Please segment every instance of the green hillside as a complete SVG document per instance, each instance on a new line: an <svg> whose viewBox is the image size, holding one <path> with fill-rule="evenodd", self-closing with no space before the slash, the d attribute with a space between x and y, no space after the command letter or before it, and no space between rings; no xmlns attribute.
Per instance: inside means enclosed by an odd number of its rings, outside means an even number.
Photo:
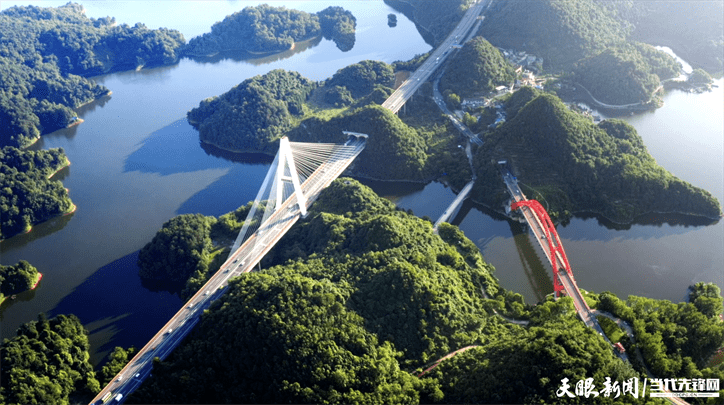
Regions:
<svg viewBox="0 0 724 405"><path fill-rule="evenodd" d="M614 221L629 222L639 215L649 212L677 212L715 218L721 215L720 203L710 193L680 180L658 165L647 151L635 129L622 120L607 120L597 125L570 110L554 95L529 92L530 101L485 139L488 146L474 157L479 180L474 191L475 198L497 207L505 198L504 187L495 166L496 160L508 158L512 161L519 179L524 183L543 193L551 211L560 214L575 211L597 212ZM518 105L522 104L524 94L512 99Z"/></svg>
<svg viewBox="0 0 724 405"><path fill-rule="evenodd" d="M607 47L625 40L627 31L623 25L614 18L614 13L592 0L542 0L540 1L517 1L493 2L478 33L496 46L524 51L544 58L544 69L553 71L568 70L580 59L600 53Z"/></svg>
<svg viewBox="0 0 724 405"><path fill-rule="evenodd" d="M464 98L473 94L491 92L497 85L509 85L515 80L515 72L511 64L505 60L500 51L483 38L478 36L467 42L453 57L447 65L445 73L440 82L441 91L448 90Z"/></svg>
<svg viewBox="0 0 724 405"><path fill-rule="evenodd" d="M623 43L609 48L598 54L579 61L574 71L573 79L584 86L600 101L610 104L626 104L649 101L653 92L659 87L661 80L678 76L681 66L673 57L655 49L649 45L639 43L627 44Z"/></svg>
<svg viewBox="0 0 724 405"><path fill-rule="evenodd" d="M265 74L247 79L224 94L204 100L187 114L189 122L199 130L201 141L227 150L238 151L250 150L268 152L275 152L276 146L271 143L281 138L284 132L293 127L295 118L303 114L303 105L316 84L295 72L278 69Z"/></svg>

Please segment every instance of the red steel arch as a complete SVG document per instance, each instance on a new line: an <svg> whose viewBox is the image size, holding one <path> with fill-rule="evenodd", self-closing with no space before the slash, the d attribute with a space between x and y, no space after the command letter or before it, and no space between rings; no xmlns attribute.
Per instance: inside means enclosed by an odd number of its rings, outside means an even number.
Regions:
<svg viewBox="0 0 724 405"><path fill-rule="evenodd" d="M545 234L545 238L548 244L548 249L554 277L553 278L554 292L557 298L560 296L560 292L565 290L560 278L559 270L565 270L570 278L574 281L573 273L559 237L552 221L546 211L538 201L534 200L525 200L523 201L515 202L511 204L511 209L515 210L522 206L530 208L538 219L542 229Z"/></svg>

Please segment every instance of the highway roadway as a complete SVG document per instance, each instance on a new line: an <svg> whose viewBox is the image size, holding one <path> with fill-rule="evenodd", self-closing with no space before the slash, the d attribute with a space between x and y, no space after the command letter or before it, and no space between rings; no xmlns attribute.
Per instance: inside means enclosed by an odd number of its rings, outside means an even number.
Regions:
<svg viewBox="0 0 724 405"><path fill-rule="evenodd" d="M187 301L184 305L134 357L91 402L91 404L112 403L122 403L128 395L136 389L149 374L152 368L153 358L165 359L198 322L203 311L226 291L229 279L251 270L300 217L300 211L295 197L291 196L280 206L256 232L237 249L197 293ZM301 186L303 193L307 199L306 204L307 208L316 200L320 192L339 176L365 147L365 139L356 138L348 143L353 149L344 151L323 163ZM109 393L113 394L105 402L101 399ZM113 400L121 393L120 401Z"/></svg>
<svg viewBox="0 0 724 405"><path fill-rule="evenodd" d="M453 45L462 42L476 21L477 17L486 9L492 0L479 0L470 6L470 7L456 27L425 61L382 105L384 107L396 113L415 92L435 71L446 59L450 55Z"/></svg>

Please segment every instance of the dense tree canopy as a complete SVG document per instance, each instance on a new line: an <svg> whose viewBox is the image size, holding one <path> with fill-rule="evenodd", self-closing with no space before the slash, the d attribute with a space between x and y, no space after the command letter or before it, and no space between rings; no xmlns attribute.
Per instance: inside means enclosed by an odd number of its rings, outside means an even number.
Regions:
<svg viewBox="0 0 724 405"><path fill-rule="evenodd" d="M340 7L330 7L316 14L311 14L301 11L263 4L258 6L250 6L228 16L211 26L211 31L190 40L185 54L193 56L209 56L221 52L238 50L256 53L280 52L291 48L295 42L312 38L321 35L333 40L341 50L350 50L354 44L356 20L352 14Z"/></svg>
<svg viewBox="0 0 724 405"><path fill-rule="evenodd" d="M329 79L325 83L325 87L333 87L337 86L346 88L353 98L357 99L369 94L373 91L376 85L380 85L390 87L394 84L394 74L391 66L383 62L369 60L365 60L360 62L350 65L339 70Z"/></svg>
<svg viewBox="0 0 724 405"><path fill-rule="evenodd" d="M677 178L658 165L648 153L635 129L621 120L606 120L598 125L569 110L556 96L529 91L510 98L515 108L523 104L526 95L532 98L485 140L491 147L480 150L475 158L479 182L473 192L477 199L496 207L505 199L503 183L494 165L498 160L507 158L515 165L519 180L541 191L553 212L576 211L596 212L616 221L629 222L635 217L647 212L677 212L715 218L721 215L720 203L709 192L695 187Z"/></svg>
<svg viewBox="0 0 724 405"><path fill-rule="evenodd" d="M620 19L625 21L633 27L631 38L636 40L668 47L694 67L700 67L712 73L721 72L724 68L724 3L717 1L666 1L662 2L654 1L608 1L599 3L605 6L612 8Z"/></svg>
<svg viewBox="0 0 724 405"><path fill-rule="evenodd" d="M483 38L479 36L465 43L462 49L457 52L451 60L440 83L441 91L449 90L458 95L465 97L473 94L491 92L497 85L510 85L515 78L515 72L512 66L503 56L500 51Z"/></svg>
<svg viewBox="0 0 724 405"><path fill-rule="evenodd" d="M153 374L129 402L348 403L555 402L560 379L609 376L620 381L638 374L615 357L609 345L577 319L571 300L548 301L533 308L521 306L521 313L532 320L529 330L503 321L492 312L508 305L511 295L500 287L476 246L454 226L442 224L436 236L430 223L401 211L354 180L341 178L324 190L306 218L301 220L264 259L265 270L246 274L231 281L229 291L206 312L198 328L166 361L155 363ZM482 347L451 359L421 379L409 373L447 353L472 344Z"/></svg>
<svg viewBox="0 0 724 405"><path fill-rule="evenodd" d="M0 123L0 146L10 145L24 147L30 144L42 133L47 133L70 125L77 116L72 109L108 93L108 89L82 77L115 71L175 63L178 58L178 51L185 41L178 31L164 29L150 30L141 23L131 27L125 24L117 25L112 17L94 19L86 17L82 6L73 2L57 8L45 8L32 6L7 8L0 13Z"/></svg>
<svg viewBox="0 0 724 405"><path fill-rule="evenodd" d="M500 327L489 330L491 334L498 333L502 336L478 347L459 354L443 363L425 377L440 379L446 403L580 403L584 404L601 403L614 404L613 398L604 401L603 395L596 398L559 398L556 393L564 377L572 381L570 391L574 392L575 382L592 377L600 390L606 377L614 381L622 381L640 376L629 365L612 355L611 347L595 332L584 325L575 315L575 310L570 299L563 299L557 302L550 301L535 308L533 317L542 322L525 330L518 328L509 331ZM630 396L624 397L627 403L647 403L642 398L638 401ZM547 318L543 322L541 316Z"/></svg>
<svg viewBox="0 0 724 405"><path fill-rule="evenodd" d="M0 403L17 404L66 404L87 401L101 389L92 367L89 363L89 350L88 332L75 316L59 315L49 321L41 314L38 321L32 321L22 325L17 332L17 336L11 339L5 339L0 349L0 360L2 364L0 371Z"/></svg>
<svg viewBox="0 0 724 405"><path fill-rule="evenodd" d="M322 34L327 39L333 40L338 48L344 52L351 50L355 43L356 19L352 13L338 6L331 6L315 14L319 19Z"/></svg>
<svg viewBox="0 0 724 405"><path fill-rule="evenodd" d="M0 239L5 239L19 233L28 231L32 225L45 221L53 217L73 211L74 207L66 190L60 181L52 181L48 178L61 168L69 164L62 148L58 149L31 151L24 151L10 146L0 149L0 209L3 213L0 223Z"/></svg>
<svg viewBox="0 0 724 405"><path fill-rule="evenodd" d="M173 218L165 223L160 231L154 236L153 240L141 249L138 260L139 268L139 275L143 278L155 280L167 280L173 282L184 282L195 272L199 270L205 271L203 267L208 266L207 256L212 244L209 234L212 225L216 219L212 217L208 217L198 214L185 214Z"/></svg>
<svg viewBox="0 0 724 405"><path fill-rule="evenodd" d="M0 265L0 302L4 298L14 294L29 290L38 280L38 270L28 262L23 259L13 266L8 266Z"/></svg>
<svg viewBox="0 0 724 405"><path fill-rule="evenodd" d="M626 104L649 101L653 92L659 87L661 80L678 76L681 66L673 57L648 45L640 43L629 44L623 43L616 46L610 47L597 55L581 60L574 71L574 80L587 88L598 100L610 104Z"/></svg>
<svg viewBox="0 0 724 405"><path fill-rule="evenodd" d="M272 152L278 147L274 142L283 136L284 132L292 128L295 123L295 118L303 114L303 106L315 83L303 77L298 73L276 69L264 75L251 77L220 96L203 100L198 107L191 110L187 115L190 123L199 130L201 141L224 149L242 151L246 150Z"/></svg>
<svg viewBox="0 0 724 405"><path fill-rule="evenodd" d="M568 0L562 1L544 0L531 2L517 1L493 2L480 29L479 33L495 46L525 51L544 58L544 68L555 70L568 70L580 59L600 53L607 47L623 41L627 33L626 27L616 20L612 12L594 0Z"/></svg>
<svg viewBox="0 0 724 405"><path fill-rule="evenodd" d="M627 322L633 329L635 341L625 340L624 345L631 349L638 348L650 370L656 375L684 378L713 378L724 379L724 363L714 367L707 367L708 358L724 343L724 324L717 317L723 311L720 289L714 284L697 283L692 289L690 296L694 303L673 303L667 300L658 300L630 295L625 302L609 292L600 293L598 308L611 313ZM720 396L724 394L724 388L720 387Z"/></svg>

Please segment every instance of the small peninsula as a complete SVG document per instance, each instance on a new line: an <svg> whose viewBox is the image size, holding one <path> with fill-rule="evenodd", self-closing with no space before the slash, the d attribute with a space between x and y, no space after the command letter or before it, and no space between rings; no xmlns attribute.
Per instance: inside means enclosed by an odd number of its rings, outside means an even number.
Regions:
<svg viewBox="0 0 724 405"><path fill-rule="evenodd" d="M291 49L296 42L320 36L333 40L341 50L350 50L354 44L356 20L352 14L340 7L329 7L315 14L263 4L258 6L250 6L228 16L223 20L212 25L210 32L191 39L184 51L184 55L204 57L227 51L244 51L256 54L274 53Z"/></svg>
<svg viewBox="0 0 724 405"><path fill-rule="evenodd" d="M8 146L0 150L0 208L3 213L1 222L0 240L8 238L19 233L29 232L32 225L43 222L51 218L73 212L75 207L68 195L68 191L64 188L61 182L49 180L53 174L70 164L62 148L33 151L25 151Z"/></svg>
<svg viewBox="0 0 724 405"><path fill-rule="evenodd" d="M178 31L166 29L151 30L139 23L132 27L126 24L118 25L112 17L96 19L86 17L84 7L74 2L58 7L16 6L0 11L0 114L0 146L28 147L42 135L78 123L75 109L111 92L86 77L112 72L176 63L185 40Z"/></svg>
<svg viewBox="0 0 724 405"><path fill-rule="evenodd" d="M0 303L11 297L22 292L34 289L42 278L43 275L37 271L37 269L25 260L21 260L15 266L8 266L0 265Z"/></svg>

